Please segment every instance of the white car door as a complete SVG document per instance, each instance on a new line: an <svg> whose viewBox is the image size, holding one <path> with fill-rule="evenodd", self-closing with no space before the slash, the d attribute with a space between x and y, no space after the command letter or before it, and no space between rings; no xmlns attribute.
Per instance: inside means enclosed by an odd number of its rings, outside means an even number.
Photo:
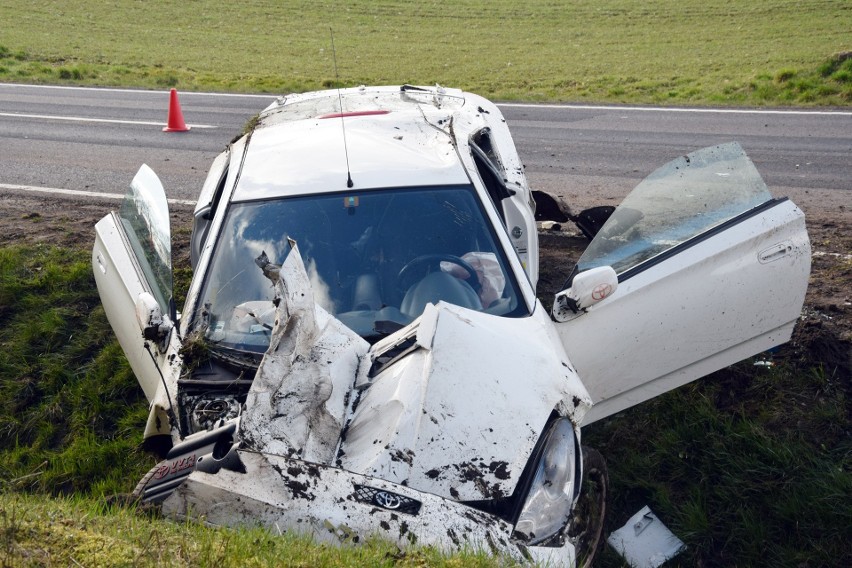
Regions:
<svg viewBox="0 0 852 568"><path fill-rule="evenodd" d="M737 143L703 149L665 165L637 186L612 215L577 263L572 287L558 294L553 313L564 347L596 404L583 420L586 425L789 340L803 303L810 271L810 245L802 212L788 199L773 199L752 163Z"/></svg>
<svg viewBox="0 0 852 568"><path fill-rule="evenodd" d="M173 315L171 249L168 206L161 182L147 165L143 165L134 178L119 211L110 213L96 224L96 237L92 259L96 284L108 319L130 364L148 399L152 399L160 382L160 376L152 355L159 356L156 342L146 342L136 314L136 305L141 294L148 293L156 300L162 314Z"/></svg>

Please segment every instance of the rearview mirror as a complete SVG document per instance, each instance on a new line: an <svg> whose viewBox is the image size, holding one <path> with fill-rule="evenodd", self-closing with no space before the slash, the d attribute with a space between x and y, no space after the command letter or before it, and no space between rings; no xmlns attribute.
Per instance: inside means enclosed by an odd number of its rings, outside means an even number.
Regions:
<svg viewBox="0 0 852 568"><path fill-rule="evenodd" d="M553 319L558 322L564 322L576 318L588 308L593 305L612 295L618 287L618 278L614 269L609 266L601 266L579 273L573 279L571 288L562 291L557 294L553 305L552 314Z"/></svg>

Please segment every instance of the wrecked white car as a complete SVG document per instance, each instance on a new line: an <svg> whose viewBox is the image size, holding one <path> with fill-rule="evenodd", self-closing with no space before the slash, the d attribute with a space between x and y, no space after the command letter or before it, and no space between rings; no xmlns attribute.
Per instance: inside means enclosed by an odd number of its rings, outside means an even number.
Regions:
<svg viewBox="0 0 852 568"><path fill-rule="evenodd" d="M152 170L142 166L121 209L99 221L93 255L94 273L107 316L151 405L144 441L165 459L140 482L136 493L176 517L194 516L216 525L257 524L351 543L372 535L451 550L472 546L523 561L543 561L566 566L585 563L599 541L606 479L600 457L581 446L581 427L788 340L802 305L810 269L810 249L802 212L788 199L772 199L753 164L735 142L676 158L643 181L602 225L548 314L535 295L539 269L535 203L508 129L497 107L479 96L450 89L401 86L318 92L281 97L262 112L253 127L214 161L196 209L191 246L194 275L182 313L173 304L168 210L163 188Z"/></svg>

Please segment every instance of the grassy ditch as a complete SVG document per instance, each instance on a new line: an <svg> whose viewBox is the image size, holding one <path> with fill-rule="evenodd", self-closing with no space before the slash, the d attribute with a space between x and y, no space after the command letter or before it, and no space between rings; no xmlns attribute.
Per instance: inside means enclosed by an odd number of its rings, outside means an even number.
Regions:
<svg viewBox="0 0 852 568"><path fill-rule="evenodd" d="M263 529L219 530L192 523L180 524L166 521L149 512L121 506L113 506L89 497L47 499L42 495L0 494L0 566L141 566L254 567L267 566L313 567L412 567L432 566L452 568L494 566L493 560L481 553L463 553L448 557L430 548L402 552L395 546L379 539L369 539L355 547L339 547L314 544L310 539L292 534L274 535Z"/></svg>
<svg viewBox="0 0 852 568"><path fill-rule="evenodd" d="M168 522L128 508L107 507L111 495L128 493L154 460L138 450L146 414L146 403L109 328L95 290L87 250L30 244L0 247L0 540L2 565L53 564L69 565L134 564L265 565L282 562L288 565L489 565L492 561L480 556L443 557L428 549L401 554L393 546L377 541L352 550L315 546L294 537L272 538L263 531L216 530ZM747 361L584 429L584 443L600 449L609 462L612 483L607 534L647 503L689 547L674 565L849 566L852 560L848 542L852 516L848 503L852 491L849 398L852 386L842 350L836 359L826 358L817 347L833 340L820 325L805 322L793 342L775 354L771 368ZM607 548L599 566L622 566L620 559ZM189 270L183 254L178 266L184 288Z"/></svg>
<svg viewBox="0 0 852 568"><path fill-rule="evenodd" d="M847 505L852 488L849 434L849 379L819 367L803 367L780 361L776 367L755 367L749 360L586 429L585 443L597 447L608 459L612 484L608 533L615 529L646 504L690 547L678 562L692 566L847 566L852 559L848 544L852 513ZM609 548L601 566L621 566L618 558Z"/></svg>
<svg viewBox="0 0 852 568"><path fill-rule="evenodd" d="M290 2L250 2L224 7L213 0L179 3L163 1L102 3L90 0L32 3L0 0L0 81L239 91L288 92L342 85L404 82L458 86L499 100L594 101L638 103L770 105L849 105L852 101L852 69L841 54L851 51L852 8L846 0L733 0L720 4L697 0L683 0L677 3L634 0L578 0L568 3L534 0L521 5L512 0L467 0L449 3L404 0L388 4L362 0L344 3ZM337 72L332 51L330 27L334 30Z"/></svg>
<svg viewBox="0 0 852 568"><path fill-rule="evenodd" d="M153 459L138 450L140 431L147 417L147 403L109 326L94 285L88 251L36 245L0 248L0 478L3 488L53 494L91 493L100 495L132 490L132 478L141 476L152 464Z"/></svg>

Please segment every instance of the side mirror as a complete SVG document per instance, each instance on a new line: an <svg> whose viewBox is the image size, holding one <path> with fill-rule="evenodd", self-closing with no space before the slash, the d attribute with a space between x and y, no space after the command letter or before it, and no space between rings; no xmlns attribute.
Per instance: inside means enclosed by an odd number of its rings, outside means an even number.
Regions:
<svg viewBox="0 0 852 568"><path fill-rule="evenodd" d="M147 292L142 292L138 297L135 304L137 321L145 339L157 342L161 349L165 347L166 341L174 325L171 321L168 316L163 314L160 305L152 295Z"/></svg>
<svg viewBox="0 0 852 568"><path fill-rule="evenodd" d="M571 288L562 291L557 294L553 305L552 314L553 319L558 322L564 322L576 318L589 307L612 295L618 287L618 278L613 268L608 266L594 268L580 273L574 277Z"/></svg>

